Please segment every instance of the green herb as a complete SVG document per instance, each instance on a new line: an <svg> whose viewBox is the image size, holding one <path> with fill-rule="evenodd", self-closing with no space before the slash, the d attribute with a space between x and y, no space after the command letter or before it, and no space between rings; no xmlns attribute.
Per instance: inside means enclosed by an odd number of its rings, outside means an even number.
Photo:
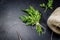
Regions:
<svg viewBox="0 0 60 40"><path fill-rule="evenodd" d="M43 3L39 5L41 6L39 7L45 7L47 6Z"/></svg>
<svg viewBox="0 0 60 40"><path fill-rule="evenodd" d="M22 21L26 23L26 25L33 25L31 26L36 25L36 30L39 34L39 36L41 32L42 34L42 29L40 24L39 23L39 22L41 18L41 13L37 10L35 10L31 5L30 8L23 11L29 15L24 15L19 17Z"/></svg>
<svg viewBox="0 0 60 40"><path fill-rule="evenodd" d="M46 12L48 8L50 9L54 8L52 7L53 5L53 0L48 0L48 3L46 4L44 3L40 4L40 7L44 7L45 9L44 13L45 12Z"/></svg>

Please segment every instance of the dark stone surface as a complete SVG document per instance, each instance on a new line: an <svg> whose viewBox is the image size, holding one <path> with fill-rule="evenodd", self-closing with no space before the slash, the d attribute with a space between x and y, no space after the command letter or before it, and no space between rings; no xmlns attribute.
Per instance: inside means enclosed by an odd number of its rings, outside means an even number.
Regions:
<svg viewBox="0 0 60 40"><path fill-rule="evenodd" d="M44 8L40 8L39 4L43 2L47 3L44 1L46 0L0 0L0 40L20 40L18 38L17 31L19 35L20 33L22 40L51 40L51 31L48 27L46 23L47 19L49 16L54 10L56 8L60 6L60 1L58 0L54 0L54 5L52 6L54 6L53 10L48 9L50 10L46 11L48 12L46 13L43 12ZM42 15L41 23L45 28L46 26L46 30L47 29L45 34L39 36L34 29L33 31L31 26L26 27L25 23L22 22L18 17L21 15L26 14L22 11L20 10L25 9L29 7L31 5L36 9L41 11ZM60 40L60 35L58 35L54 33L53 36L53 40Z"/></svg>

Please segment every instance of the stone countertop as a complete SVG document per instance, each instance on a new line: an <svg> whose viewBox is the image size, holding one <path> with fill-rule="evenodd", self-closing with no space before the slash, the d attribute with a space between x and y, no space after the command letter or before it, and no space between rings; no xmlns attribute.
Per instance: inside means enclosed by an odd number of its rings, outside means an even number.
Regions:
<svg viewBox="0 0 60 40"><path fill-rule="evenodd" d="M18 35L20 35L22 40L51 40L51 36L52 32L48 27L46 23L47 19L49 16L54 10L56 8L60 6L60 4L59 0L55 1L57 0L54 0L54 5L52 6L54 6L53 10L47 9L49 10L45 13L43 12L44 10L44 8L42 8L38 5L41 3L45 2L46 4L45 0L1 0L0 3L0 40L19 40ZM24 15L25 13L21 10L24 9L29 8L30 4L31 5L36 9L39 10L42 14L41 24L47 29L45 34L42 35L42 34L39 36L34 29L33 31L31 26L26 27L28 26L24 25L26 24L24 23L18 18L20 15ZM58 35L54 33L53 34L53 38L52 36L53 40L60 40L60 35Z"/></svg>

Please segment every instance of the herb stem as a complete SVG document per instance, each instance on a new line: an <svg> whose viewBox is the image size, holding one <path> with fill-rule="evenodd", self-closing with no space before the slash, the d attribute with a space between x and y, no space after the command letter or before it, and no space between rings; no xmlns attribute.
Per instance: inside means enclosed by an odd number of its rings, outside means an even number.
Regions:
<svg viewBox="0 0 60 40"><path fill-rule="evenodd" d="M44 11L45 12L46 12L48 8L47 5Z"/></svg>
<svg viewBox="0 0 60 40"><path fill-rule="evenodd" d="M40 35L40 32L45 33L46 32L46 28L44 27L38 22L36 23L36 30L39 31L39 35ZM42 30L43 29L43 30ZM42 31L43 31L43 32Z"/></svg>

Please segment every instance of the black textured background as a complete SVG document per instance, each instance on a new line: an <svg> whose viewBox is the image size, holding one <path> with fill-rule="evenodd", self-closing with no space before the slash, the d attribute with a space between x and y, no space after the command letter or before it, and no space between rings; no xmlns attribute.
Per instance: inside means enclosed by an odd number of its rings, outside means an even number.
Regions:
<svg viewBox="0 0 60 40"><path fill-rule="evenodd" d="M51 34L52 32L48 27L46 23L47 19L52 12L58 7L60 6L60 0L54 0L53 9L54 10L47 9L49 10L45 13L43 12L44 10L44 8L41 8L39 5L39 4L44 2L45 3L48 1L46 0L0 0L0 40L20 40L18 38L17 31L19 35L20 33L22 40L51 40ZM45 34L39 36L36 32L35 30L34 29L33 31L31 26L26 27L25 23L22 22L18 17L21 15L26 14L22 11L20 10L24 9L29 8L30 4L31 5L36 9L39 10L42 14L41 24L45 27L47 28L45 29L47 29ZM60 35L58 35L54 33L53 34L53 40L60 40Z"/></svg>

